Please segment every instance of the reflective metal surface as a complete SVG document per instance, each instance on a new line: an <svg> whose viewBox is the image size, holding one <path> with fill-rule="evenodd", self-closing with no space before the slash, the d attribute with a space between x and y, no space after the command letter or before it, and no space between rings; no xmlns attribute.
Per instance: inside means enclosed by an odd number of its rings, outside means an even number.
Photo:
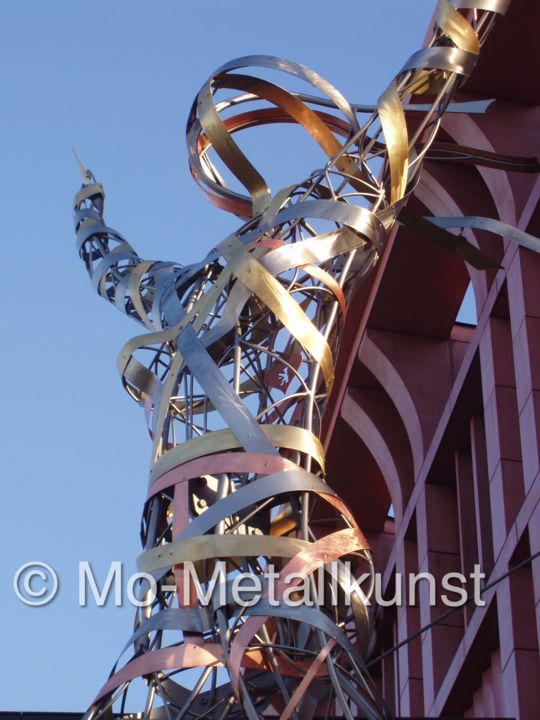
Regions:
<svg viewBox="0 0 540 720"><path fill-rule="evenodd" d="M316 716L389 718L383 699L363 663L372 646L374 609L369 603L371 587L353 584L349 606L344 591L351 580L343 561L351 561L354 575L374 572L368 545L350 512L325 482L320 422L333 381L338 342L351 292L376 264L398 215L483 268L491 264L478 250L443 227L487 227L479 221L427 220L401 211L418 178L423 158L430 152L442 116L466 73L471 73L494 16L508 4L494 0L442 1L430 45L414 54L381 95L377 109L353 106L328 82L304 66L278 58L254 56L226 63L206 82L194 102L187 125L190 171L213 204L244 219L242 226L199 262L186 268L171 262L143 261L121 235L104 223L104 189L82 165L83 185L74 202L79 251L96 292L147 329L123 348L117 363L126 389L144 410L153 444L150 486L142 521L143 550L138 567L156 577L158 593L150 606L137 610L135 629L122 658L87 713L92 720L127 710L136 682L143 688L145 700L139 707L139 718L259 718L267 714L303 720ZM277 122L299 123L321 148L321 170L272 194L262 174L242 152L233 137L242 129ZM238 572L261 577L272 562L278 569L276 607L263 596L251 607L243 607L231 598L230 586ZM193 560L200 585L207 588L217 559L227 561L227 600L205 607L192 592L185 601L183 564ZM289 605L284 600L285 590L314 577L322 567L327 590L335 579L337 591L316 596L314 604ZM265 78L270 70L307 82L322 97L290 92ZM415 114L415 132L408 132L405 107ZM222 177L223 167L238 181L233 188ZM429 99L421 105L409 102L422 93ZM287 585L285 578L294 571L296 579ZM448 160L454 150L438 150Z"/></svg>

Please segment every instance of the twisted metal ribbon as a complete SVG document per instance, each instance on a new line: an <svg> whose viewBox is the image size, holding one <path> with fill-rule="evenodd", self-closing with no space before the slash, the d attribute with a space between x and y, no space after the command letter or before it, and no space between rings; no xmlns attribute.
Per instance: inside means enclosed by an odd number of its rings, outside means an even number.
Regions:
<svg viewBox="0 0 540 720"><path fill-rule="evenodd" d="M374 574L369 548L351 513L324 480L324 453L319 439L323 409L333 382L337 346L350 294L375 265L395 220L415 222L402 208L416 183L423 158L436 150L433 142L441 118L459 84L471 72L496 14L502 14L509 3L502 0L441 0L432 42L409 59L381 96L376 109L361 125L357 115L365 110L351 106L337 90L309 68L280 58L253 56L226 63L202 87L190 112L186 130L191 173L213 204L244 219L244 224L198 263L188 266L141 259L127 241L103 221L104 190L83 167L83 186L74 201L78 248L97 293L147 328L123 348L117 362L126 390L143 406L153 444L149 491L143 515L140 569L157 579L157 594L149 605L137 611L135 630L124 650L132 653L102 687L86 717L93 720L128 707L132 684L143 681L147 699L139 717L161 719L277 716L305 720L317 715L380 719L390 717L380 693L363 666L373 638L373 611L369 604L370 588L363 591L354 579L363 571ZM264 178L243 153L233 137L244 128L282 122L301 124L322 150L327 162L309 177L272 195ZM269 601L270 586L248 607L239 604L232 591L239 572L263 577L271 562L278 568L275 605ZM421 220L421 228L480 268L493 264L474 247L443 228L460 226L448 219ZM218 560L226 561L226 599L205 605L190 591L186 601L186 563L194 563L199 587L208 590ZM279 71L306 82L324 97L288 91L265 78L237 72L248 66L268 75ZM285 603L301 584L313 587L317 571L322 572L324 591L310 603ZM407 97L424 93L434 98L425 105L409 105L418 121L410 134L403 105ZM232 189L222 177L224 166L241 185ZM495 158L474 155L479 161L495 163ZM453 149L437 150L451 158ZM190 669L200 669L194 682Z"/></svg>

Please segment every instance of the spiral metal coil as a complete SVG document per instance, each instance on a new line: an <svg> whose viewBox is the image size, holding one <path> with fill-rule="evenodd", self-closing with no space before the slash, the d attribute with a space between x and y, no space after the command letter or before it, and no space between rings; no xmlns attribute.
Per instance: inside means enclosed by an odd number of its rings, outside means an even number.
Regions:
<svg viewBox="0 0 540 720"><path fill-rule="evenodd" d="M336 351L351 294L377 262L389 233L417 181L423 158L430 152L441 119L457 87L471 71L494 20L509 4L500 0L442 0L432 41L408 60L366 118L318 74L301 65L273 57L249 57L226 63L202 86L186 124L190 171L213 204L244 219L241 227L194 265L142 260L127 241L103 220L104 191L89 171L82 167L83 184L74 201L78 248L96 292L146 328L120 351L118 365L126 391L143 407L153 445L148 494L142 518L143 553L138 558L139 569L155 578L157 591L147 606L137 609L135 628L119 662L87 713L89 720L131 712L136 683L144 689L138 717L160 720L280 717L307 720L315 716L364 717L379 720L390 716L379 691L364 667L373 640L373 566L368 544L350 511L325 481L324 454L320 440L322 414L333 382ZM300 124L323 150L324 164L307 178L272 195L264 179L233 140L242 129L274 123ZM241 573L264 578L271 563L278 568L275 603L270 602L268 585L249 607L236 602L232 587ZM480 268L492 263L464 240L422 219L424 229ZM225 563L225 598L202 602L191 585L208 590L219 560ZM287 91L265 77L275 71L309 83L319 96ZM411 132L407 129L404 100L422 94L430 98ZM322 591L298 603L291 602L295 590L313 588L322 576ZM372 579L361 587L354 579L364 572ZM223 173L234 176L241 187L230 187ZM257 69L264 77L243 73L246 67ZM196 575L185 575L188 563Z"/></svg>

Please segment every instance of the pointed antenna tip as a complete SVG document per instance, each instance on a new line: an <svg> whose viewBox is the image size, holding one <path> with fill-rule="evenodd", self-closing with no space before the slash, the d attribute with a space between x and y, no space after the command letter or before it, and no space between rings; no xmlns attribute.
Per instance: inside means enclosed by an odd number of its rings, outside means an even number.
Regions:
<svg viewBox="0 0 540 720"><path fill-rule="evenodd" d="M81 176L83 183L87 184L91 182L91 174L89 170L87 170L80 159L78 154L73 145L72 144L71 148L76 160Z"/></svg>

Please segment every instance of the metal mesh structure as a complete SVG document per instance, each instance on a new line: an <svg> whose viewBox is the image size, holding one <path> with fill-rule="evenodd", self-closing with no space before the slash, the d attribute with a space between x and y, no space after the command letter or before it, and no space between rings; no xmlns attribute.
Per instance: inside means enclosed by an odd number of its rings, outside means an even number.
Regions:
<svg viewBox="0 0 540 720"><path fill-rule="evenodd" d="M508 3L495 0L442 0L431 42L412 56L383 93L376 108L352 107L334 87L303 65L271 57L249 57L227 63L201 88L188 119L187 134L191 173L215 205L244 219L241 227L192 266L141 259L127 241L103 220L104 191L85 168L83 185L74 202L79 251L96 292L146 328L119 353L119 367L126 390L143 407L153 445L148 494L142 518L143 551L138 560L139 569L155 578L157 593L141 580L149 604L137 610L134 630L117 665L87 713L88 720L132 712L135 699L140 719L279 717L306 720L315 716L386 718L390 715L364 664L373 642L373 565L367 542L348 509L326 482L324 455L320 440L322 414L332 386L337 349L350 297L378 260L397 217L453 249L479 268L493 263L465 240L403 208L427 155L450 158L452 150L434 146L436 131L457 87L472 70L491 25ZM240 150L233 137L245 128L276 123L299 123L321 148L321 168L272 195L263 177ZM240 578L260 579L263 593L242 604L235 595ZM288 91L268 78L277 72L305 82L316 95ZM209 592L220 567L224 596ZM369 577L361 586L354 580L362 573ZM416 120L406 123L409 110Z"/></svg>

